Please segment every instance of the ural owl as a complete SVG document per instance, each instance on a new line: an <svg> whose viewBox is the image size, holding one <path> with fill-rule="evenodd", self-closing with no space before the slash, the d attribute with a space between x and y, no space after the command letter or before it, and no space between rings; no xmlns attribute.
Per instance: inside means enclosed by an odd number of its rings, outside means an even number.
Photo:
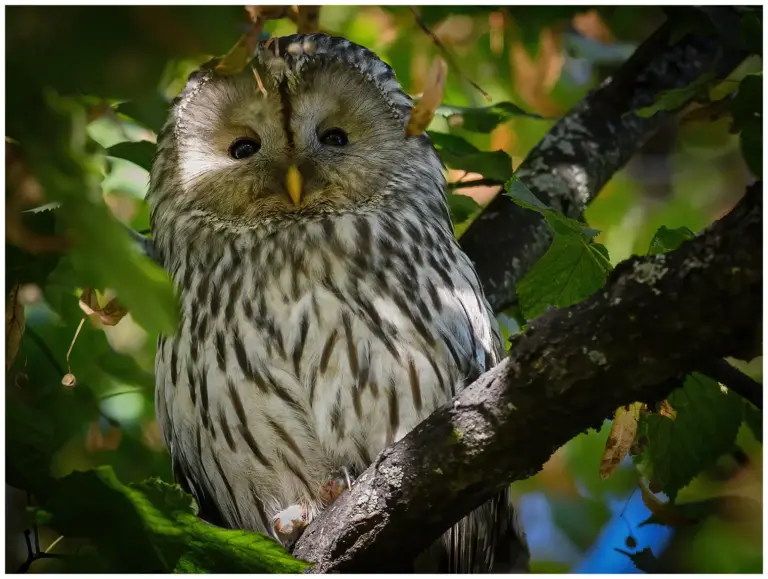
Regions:
<svg viewBox="0 0 768 579"><path fill-rule="evenodd" d="M281 37L259 47L252 62L239 75L217 75L214 60L192 74L158 139L149 192L154 246L180 293L181 319L176 335L160 338L156 363L156 411L178 481L196 497L203 517L215 524L269 533L290 547L304 525L326 505L342 472L362 472L382 449L395 442L504 355L497 326L472 264L455 240L447 208L442 164L426 135L406 138L405 128L412 105L390 67L366 49L341 38L313 35ZM469 572L517 570L526 565L527 547L506 490L455 525L410 567L414 570Z"/></svg>

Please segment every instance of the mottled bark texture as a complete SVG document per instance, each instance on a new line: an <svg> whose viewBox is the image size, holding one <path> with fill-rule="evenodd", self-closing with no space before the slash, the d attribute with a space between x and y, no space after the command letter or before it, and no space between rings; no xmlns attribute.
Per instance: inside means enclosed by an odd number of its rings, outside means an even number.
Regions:
<svg viewBox="0 0 768 579"><path fill-rule="evenodd" d="M747 55L741 51L724 46L718 38L690 34L670 46L673 28L668 22L648 38L614 76L607 79L564 116L529 154L515 173L539 199L573 218L580 218L588 203L629 160L639 148L675 112L660 112L649 118L640 118L633 111L652 104L661 91L686 86L708 71L714 71L718 77L726 77ZM461 237L461 246L474 263L491 306L498 312L516 303L516 284L545 252L551 241L551 234L544 220L536 213L520 208L503 195L498 195ZM718 8L732 17L733 8Z"/></svg>
<svg viewBox="0 0 768 579"><path fill-rule="evenodd" d="M755 184L732 212L701 235L671 253L627 260L614 270L604 290L571 308L550 311L534 321L526 332L516 337L509 357L428 418L396 444L383 452L357 482L311 525L300 540L293 554L314 563L314 572L398 572L447 527L509 483L535 474L558 447L589 427L598 427L618 406L639 400L659 400L675 386L668 378L682 375L705 360L730 356L749 359L761 348L762 270L762 185Z"/></svg>

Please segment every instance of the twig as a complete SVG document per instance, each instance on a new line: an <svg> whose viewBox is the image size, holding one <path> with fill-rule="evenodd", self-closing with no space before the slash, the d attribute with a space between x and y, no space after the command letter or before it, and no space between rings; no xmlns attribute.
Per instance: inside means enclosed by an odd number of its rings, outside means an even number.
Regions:
<svg viewBox="0 0 768 579"><path fill-rule="evenodd" d="M733 366L724 359L715 359L701 365L698 369L704 374L717 381L740 395L761 410L763 407L763 394L762 385Z"/></svg>
<svg viewBox="0 0 768 579"><path fill-rule="evenodd" d="M38 334L32 329L32 328L27 327L25 331L25 336L29 336L34 341L51 365L56 371L58 376L63 376L65 373L61 365L57 361L51 350ZM99 415L107 421L111 426L119 428L121 426L119 422L105 414L99 406Z"/></svg>
<svg viewBox="0 0 768 579"><path fill-rule="evenodd" d="M498 181L491 179L474 179L476 180L464 181L457 181L449 183L448 186L449 189L456 189L476 187L483 186L499 186L503 184Z"/></svg>
<svg viewBox="0 0 768 579"><path fill-rule="evenodd" d="M32 532L28 529L23 532L28 552L27 558L19 567L16 571L17 574L25 573L28 572L34 562L43 559L58 559L63 558L63 555L50 553L50 549L64 537L60 537L45 551L39 551L39 544L33 549L31 538Z"/></svg>
<svg viewBox="0 0 768 579"><path fill-rule="evenodd" d="M418 25L432 40L441 52L452 69L462 78L481 93L488 102L492 101L491 95L484 90L467 76L462 71L450 54L448 50L442 42L437 36L426 24L415 9L411 6L410 9L413 14Z"/></svg>

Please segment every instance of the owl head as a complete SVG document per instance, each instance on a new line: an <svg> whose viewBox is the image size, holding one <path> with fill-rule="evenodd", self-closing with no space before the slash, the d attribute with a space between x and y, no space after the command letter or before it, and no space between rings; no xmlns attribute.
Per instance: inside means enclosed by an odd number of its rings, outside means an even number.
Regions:
<svg viewBox="0 0 768 579"><path fill-rule="evenodd" d="M260 45L253 60L239 74L224 76L217 73L215 59L192 74L182 94L174 101L167 123L158 139L158 147L151 175L150 194L154 212L165 209L197 209L217 220L252 226L333 213L368 210L385 202L388 196L402 194L403 186L395 186L405 173L414 177L428 169L425 178L434 183L443 178L435 152L426 136L406 138L405 130L412 102L399 85L391 68L367 49L342 38L317 34L282 37Z"/></svg>

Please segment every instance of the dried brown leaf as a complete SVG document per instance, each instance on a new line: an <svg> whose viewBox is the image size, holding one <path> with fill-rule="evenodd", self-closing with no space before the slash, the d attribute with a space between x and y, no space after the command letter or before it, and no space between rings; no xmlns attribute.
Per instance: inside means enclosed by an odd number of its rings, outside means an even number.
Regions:
<svg viewBox="0 0 768 579"><path fill-rule="evenodd" d="M616 410L611 429L601 461L599 472L602 479L606 479L617 469L620 463L630 450L637 434L639 414L642 404L637 402L620 408Z"/></svg>
<svg viewBox="0 0 768 579"><path fill-rule="evenodd" d="M408 123L406 127L406 137L421 135L427 128L431 122L437 109L440 105L442 101L447 73L447 64L442 58L438 57L434 61L428 77L426 81L423 93L421 98L412 109Z"/></svg>
<svg viewBox="0 0 768 579"><path fill-rule="evenodd" d="M663 416L672 420L676 419L676 411L666 399L661 404L659 410L659 414Z"/></svg>
<svg viewBox="0 0 768 579"><path fill-rule="evenodd" d="M17 355L25 328L25 317L24 308L19 299L19 294L20 284L15 284L11 289L6 298L6 372L10 369Z"/></svg>
<svg viewBox="0 0 768 579"><path fill-rule="evenodd" d="M116 325L129 312L115 298L111 299L106 305L101 306L97 292L91 288L85 288L80 298L79 303L80 308L90 317L98 320L102 325L112 326Z"/></svg>
<svg viewBox="0 0 768 579"><path fill-rule="evenodd" d="M116 298L112 298L104 307L99 317L100 321L105 325L112 326L116 325L128 312L128 310L118 302Z"/></svg>

